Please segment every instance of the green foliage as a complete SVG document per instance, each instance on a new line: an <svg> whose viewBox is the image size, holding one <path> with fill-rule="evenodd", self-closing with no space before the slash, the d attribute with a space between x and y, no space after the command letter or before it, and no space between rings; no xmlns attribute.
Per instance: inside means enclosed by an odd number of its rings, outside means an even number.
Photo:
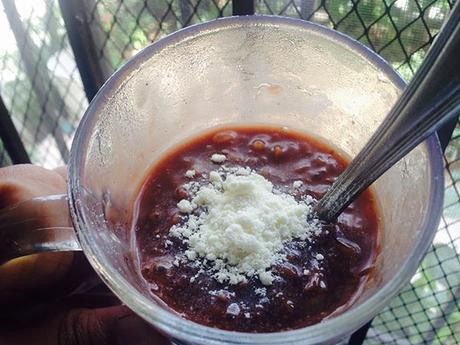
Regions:
<svg viewBox="0 0 460 345"><path fill-rule="evenodd" d="M148 44L185 26L231 14L231 8L228 0L179 0L175 1L159 0L149 0L142 2L135 0L126 0L122 2L106 0L97 1L97 7L95 13L96 21L95 25L99 25L108 36L106 48L103 53L108 60L110 66L115 69L139 50Z"/></svg>
<svg viewBox="0 0 460 345"><path fill-rule="evenodd" d="M449 4L447 0L409 0L405 1L373 0L350 1L346 0L332 0L316 1L312 0L315 12L311 19L336 29L360 41L376 51L398 70L406 80L410 80L421 62L433 37L439 30L449 10ZM299 8L293 5L286 7L287 1L271 0L258 1L262 14L277 14L282 11L283 15L299 16L303 11L302 7L304 3L308 5L310 1L300 2Z"/></svg>
<svg viewBox="0 0 460 345"><path fill-rule="evenodd" d="M433 37L440 29L443 21L449 9L447 0L434 1L422 0L393 1L365 0L359 1L354 7L350 1L334 1L326 2L325 7L328 11L335 28L359 40L379 53L396 68L400 68L400 72L406 80L410 79L420 64Z"/></svg>
<svg viewBox="0 0 460 345"><path fill-rule="evenodd" d="M410 80L420 64L433 37L439 30L445 17L449 10L449 2L445 0L409 0L405 1L371 0L352 1L348 0L318 0L290 2L286 0L260 0L256 2L258 12L262 14L279 14L298 17L303 13L305 3L315 12L311 19L332 27L357 39L379 53L397 69L406 80ZM110 0L97 1L97 15L99 16L102 28L109 36L105 53L108 57L111 67L116 68L133 54L150 42L158 39L184 26L217 18L223 15L229 15L231 10L227 0L209 0L205 1L191 0L178 0L169 2L165 0L151 0L143 2L131 0L121 2Z"/></svg>
<svg viewBox="0 0 460 345"><path fill-rule="evenodd" d="M14 117L15 124L24 140L30 142L36 130L40 120L41 112L41 108L36 96L32 89L32 85L21 69L18 69L17 79L7 81L2 83L2 97L4 98L6 106ZM18 52L11 54L6 54L2 57L4 66L13 65L17 65L21 60Z"/></svg>
<svg viewBox="0 0 460 345"><path fill-rule="evenodd" d="M57 3L49 2L42 15L31 15L22 24L23 28L18 25L19 36L22 37L21 31L25 29L27 36L27 44L22 43L15 52L4 52L0 57L3 68L16 74L16 79L10 80L2 80L2 95L29 152L32 153L34 146L41 142L45 136L49 134L51 128L44 126L45 103L56 108L63 107L59 104L53 104L58 101L50 96L52 91L56 94L59 90L52 90L52 78L48 65L50 58L64 49L66 33ZM45 99L38 100L36 89L41 89L46 95ZM24 56L28 56L31 67L27 68ZM53 126L55 129L59 125Z"/></svg>

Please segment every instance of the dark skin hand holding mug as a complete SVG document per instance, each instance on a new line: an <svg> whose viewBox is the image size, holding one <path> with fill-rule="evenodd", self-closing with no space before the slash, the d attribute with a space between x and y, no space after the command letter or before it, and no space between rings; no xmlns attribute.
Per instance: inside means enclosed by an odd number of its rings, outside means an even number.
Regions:
<svg viewBox="0 0 460 345"><path fill-rule="evenodd" d="M56 252L31 255L9 261L0 266L0 306L2 313L0 324L0 345L147 345L168 345L168 341L155 331L140 318L114 298L102 284L93 284L100 286L88 294L88 281L99 281L81 253L65 252ZM0 169L0 210L35 197L66 193L66 168L49 170L33 165L17 165Z"/></svg>

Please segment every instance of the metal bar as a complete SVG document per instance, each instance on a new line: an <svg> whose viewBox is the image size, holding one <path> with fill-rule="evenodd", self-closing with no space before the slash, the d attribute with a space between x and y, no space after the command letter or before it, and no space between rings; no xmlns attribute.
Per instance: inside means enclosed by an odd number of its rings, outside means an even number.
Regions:
<svg viewBox="0 0 460 345"><path fill-rule="evenodd" d="M372 323L372 320L371 320L351 335L348 342L348 345L362 345L366 337L368 331Z"/></svg>
<svg viewBox="0 0 460 345"><path fill-rule="evenodd" d="M13 164L17 164L30 163L30 159L26 151L18 132L6 107L4 103L2 98L0 96L0 136L2 140L4 146Z"/></svg>
<svg viewBox="0 0 460 345"><path fill-rule="evenodd" d="M441 146L443 152L445 152L453 132L455 128L458 121L458 118L454 118L437 131Z"/></svg>
<svg viewBox="0 0 460 345"><path fill-rule="evenodd" d="M233 0L232 5L232 11L233 15L254 15L255 13L255 0Z"/></svg>
<svg viewBox="0 0 460 345"><path fill-rule="evenodd" d="M97 52L97 47L94 40L86 13L86 7L84 1L80 0L59 0L60 7L65 24L69 39L81 77L86 95L90 102L106 79Z"/></svg>

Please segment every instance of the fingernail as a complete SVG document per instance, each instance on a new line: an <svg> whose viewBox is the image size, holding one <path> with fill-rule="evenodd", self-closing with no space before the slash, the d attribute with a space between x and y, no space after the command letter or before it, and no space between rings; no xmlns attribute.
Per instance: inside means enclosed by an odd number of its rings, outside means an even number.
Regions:
<svg viewBox="0 0 460 345"><path fill-rule="evenodd" d="M170 341L160 334L153 328L143 320L135 314L121 316L116 322L115 328L115 333L116 345L167 345L171 344Z"/></svg>

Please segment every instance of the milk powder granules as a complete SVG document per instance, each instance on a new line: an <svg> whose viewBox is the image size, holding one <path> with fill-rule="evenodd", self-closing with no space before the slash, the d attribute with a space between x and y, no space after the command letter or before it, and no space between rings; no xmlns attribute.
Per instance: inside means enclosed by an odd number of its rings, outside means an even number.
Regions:
<svg viewBox="0 0 460 345"><path fill-rule="evenodd" d="M270 267L284 260L283 248L285 242L296 239L308 242L321 233L320 221L312 217L312 198L307 196L298 202L293 196L275 190L271 182L249 169L227 169L223 167L217 171L212 171L209 175L209 183L200 185L189 200L182 200L176 205L182 213L189 215L185 223L172 226L169 235L181 239L188 247L185 253L189 261L206 261L214 278L223 283L236 284L254 275L265 285L271 285L275 277Z"/></svg>

